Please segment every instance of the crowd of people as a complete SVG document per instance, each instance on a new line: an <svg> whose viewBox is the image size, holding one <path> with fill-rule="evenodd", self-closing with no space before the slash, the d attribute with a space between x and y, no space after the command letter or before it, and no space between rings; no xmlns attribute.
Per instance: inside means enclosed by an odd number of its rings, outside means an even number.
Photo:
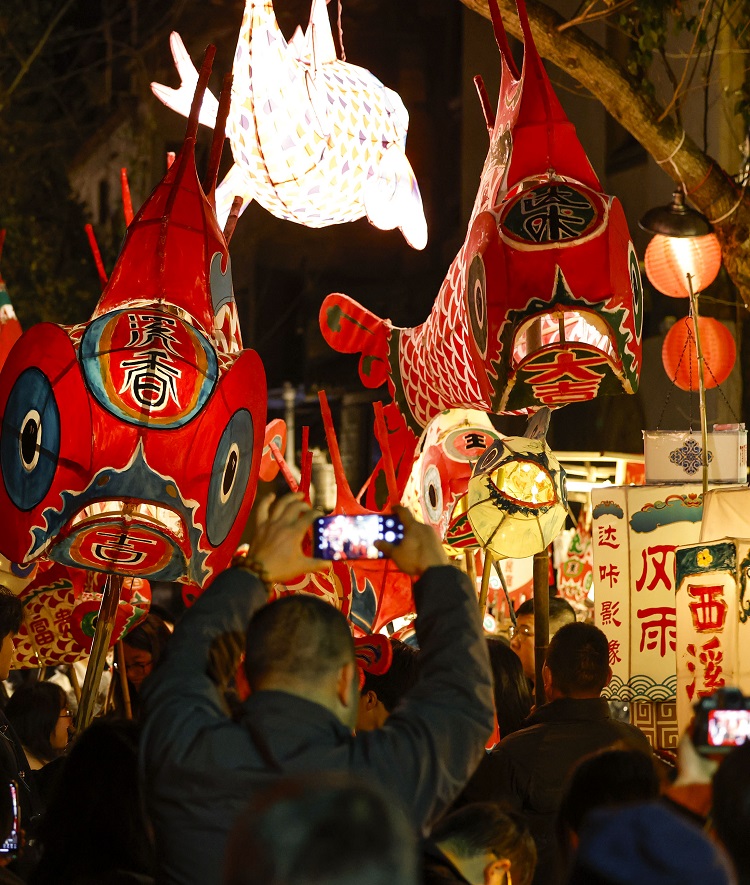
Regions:
<svg viewBox="0 0 750 885"><path fill-rule="evenodd" d="M52 681L28 682L16 688L0 717L0 885L148 885L152 883L239 885L628 885L632 883L750 883L750 742L717 759L700 755L685 734L674 772L657 759L641 731L612 717L602 692L611 675L607 638L594 624L580 623L564 600L551 599L549 647L542 672L546 702L534 708L534 603L519 608L510 643L484 634L474 589L465 574L451 565L435 532L401 510L405 536L398 545L378 542L382 552L414 580L416 648L391 639L391 665L385 673L360 672L348 621L332 605L310 595L295 595L269 602L269 586L324 566L304 553L302 543L315 515L298 494L279 499L257 525L248 555L222 574L180 619L172 635L154 614L129 636L115 708L74 738L68 696ZM0 591L0 679L7 679L22 611L16 596ZM17 792L21 832L17 834L11 785ZM241 679L233 680L243 646Z"/></svg>

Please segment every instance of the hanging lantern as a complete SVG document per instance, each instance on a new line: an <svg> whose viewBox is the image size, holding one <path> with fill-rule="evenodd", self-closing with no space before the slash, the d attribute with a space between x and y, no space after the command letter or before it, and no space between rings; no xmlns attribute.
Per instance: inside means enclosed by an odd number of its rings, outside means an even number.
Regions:
<svg viewBox="0 0 750 885"><path fill-rule="evenodd" d="M702 236L688 237L676 237L657 234L651 241L646 249L644 261L647 278L662 294L676 298L689 297L687 274L689 274L694 292L702 291L715 280L720 270L722 259L721 248L717 238L712 232Z"/></svg>
<svg viewBox="0 0 750 885"><path fill-rule="evenodd" d="M543 551L562 529L567 513L565 473L544 440L521 437L509 437L492 444L478 460L468 486L468 518L480 545L498 558L522 558Z"/></svg>
<svg viewBox="0 0 750 885"><path fill-rule="evenodd" d="M696 350L696 341L693 318L687 317L677 321L667 333L662 348L662 360L666 373L676 386L685 391L697 391L699 386L699 368ZM724 382L732 371L736 357L736 347L732 333L724 324L714 318L699 316L698 325L705 367L704 382L706 389L712 388Z"/></svg>

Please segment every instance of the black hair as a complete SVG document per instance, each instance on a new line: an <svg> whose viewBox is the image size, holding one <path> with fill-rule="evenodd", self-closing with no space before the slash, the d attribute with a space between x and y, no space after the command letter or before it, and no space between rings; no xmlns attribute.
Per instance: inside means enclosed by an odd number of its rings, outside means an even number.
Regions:
<svg viewBox="0 0 750 885"><path fill-rule="evenodd" d="M360 693L363 695L369 691L373 691L389 713L393 711L403 697L416 683L418 675L419 655L418 651L400 640L390 639L392 654L392 661L390 667L385 673L377 675L364 670L364 684Z"/></svg>
<svg viewBox="0 0 750 885"><path fill-rule="evenodd" d="M20 629L23 619L23 603L8 588L0 584L0 641L9 635L15 635Z"/></svg>
<svg viewBox="0 0 750 885"><path fill-rule="evenodd" d="M17 734L22 745L41 761L47 763L62 754L62 749L52 748L50 740L59 718L61 711L67 707L67 697L63 689L54 682L44 681L23 683L16 689L6 705L5 713Z"/></svg>
<svg viewBox="0 0 750 885"><path fill-rule="evenodd" d="M723 760L713 777L713 803L712 814L714 829L730 856L736 868L741 885L750 884L750 841L747 836L750 825L750 742L746 742L731 751Z"/></svg>
<svg viewBox="0 0 750 885"><path fill-rule="evenodd" d="M470 804L446 816L433 828L431 839L438 844L449 843L452 850L461 858L470 858L487 853L492 853L499 859L508 859L511 863L513 885L529 885L533 877L537 856L536 846L523 816L510 810L506 810L496 802Z"/></svg>
<svg viewBox="0 0 750 885"><path fill-rule="evenodd" d="M607 683L609 672L609 649L607 637L600 629L590 623L576 622L561 627L551 639L545 663L550 671L554 686L565 695L598 695Z"/></svg>
<svg viewBox="0 0 750 885"><path fill-rule="evenodd" d="M87 881L104 881L108 872L116 870L152 875L154 871L153 851L141 798L138 773L138 747L139 727L133 720L97 720L80 735L64 763L38 832L43 851L41 860L29 879L30 885L57 885L62 882Z"/></svg>
<svg viewBox="0 0 750 885"><path fill-rule="evenodd" d="M152 661L155 667L171 637L171 632L162 618L154 612L149 612L144 619L128 632L123 638L123 643L133 648L148 652L152 655Z"/></svg>
<svg viewBox="0 0 750 885"><path fill-rule="evenodd" d="M261 608L255 613L248 624L245 640L245 671L251 688L255 690L262 678L270 673L282 674L306 681L316 681L319 676L348 662L354 663L354 647L351 632L345 617L330 604L310 595L294 595L276 600Z"/></svg>
<svg viewBox="0 0 750 885"><path fill-rule="evenodd" d="M282 780L258 797L238 819L228 841L225 866L225 885L329 885L412 885L416 880L416 855L414 835L399 805L374 785L342 772L330 772Z"/></svg>
<svg viewBox="0 0 750 885"><path fill-rule="evenodd" d="M487 644L493 677L495 709L501 738L521 728L524 720L529 714L532 704L532 698L528 681L524 673L521 661L512 649L502 640L494 637L487 637Z"/></svg>
<svg viewBox="0 0 750 885"><path fill-rule="evenodd" d="M550 627L556 628L550 632L554 632L565 624L576 622L576 612L570 603L562 597L558 596L551 596L549 599L549 613ZM516 616L528 616L534 614L534 600L533 597L524 601L515 611Z"/></svg>
<svg viewBox="0 0 750 885"><path fill-rule="evenodd" d="M578 834L586 814L595 808L652 800L658 797L660 790L659 778L653 760L642 751L616 748L603 750L582 758L571 771L564 789L558 812L558 840L563 858L567 860L570 846L569 832Z"/></svg>

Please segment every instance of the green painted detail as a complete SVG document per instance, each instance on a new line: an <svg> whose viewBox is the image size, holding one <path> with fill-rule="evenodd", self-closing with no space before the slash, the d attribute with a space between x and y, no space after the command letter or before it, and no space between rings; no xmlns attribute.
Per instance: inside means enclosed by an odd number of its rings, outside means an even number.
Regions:
<svg viewBox="0 0 750 885"><path fill-rule="evenodd" d="M726 572L734 576L736 565L736 549L734 543L728 542L713 543L696 545L675 551L676 584L678 588L687 576L711 572Z"/></svg>
<svg viewBox="0 0 750 885"><path fill-rule="evenodd" d="M334 305L326 310L326 320L328 328L333 332L338 333L342 332L341 320L346 320L369 334L373 334L370 329L356 320L350 315L345 312L339 305Z"/></svg>

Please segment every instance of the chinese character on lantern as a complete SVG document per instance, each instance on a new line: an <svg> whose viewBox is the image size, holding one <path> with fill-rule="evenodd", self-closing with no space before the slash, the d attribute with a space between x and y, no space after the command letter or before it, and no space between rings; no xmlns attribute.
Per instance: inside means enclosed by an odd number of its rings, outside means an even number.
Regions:
<svg viewBox="0 0 750 885"><path fill-rule="evenodd" d="M689 584L687 589L689 595L694 599L689 604L694 627L697 632L714 632L722 630L726 619L728 607L723 597L723 585L710 586Z"/></svg>
<svg viewBox="0 0 750 885"><path fill-rule="evenodd" d="M608 580L610 589L617 583L620 576L620 569L616 566L611 564L609 565L605 565L599 566L599 577L600 581Z"/></svg>
<svg viewBox="0 0 750 885"><path fill-rule="evenodd" d="M616 626L621 626L621 622L617 617L619 613L619 601L603 601L602 604L600 617L602 625L613 624Z"/></svg>
<svg viewBox="0 0 750 885"><path fill-rule="evenodd" d="M667 645L672 651L676 651L676 612L675 607L656 607L647 609L639 609L636 614L641 621L642 633L640 647L641 653L645 649L654 650L658 647L660 657L665 657Z"/></svg>
<svg viewBox="0 0 750 885"><path fill-rule="evenodd" d="M636 590L641 592L650 574L651 578L645 589L651 591L661 582L667 590L673 590L673 581L671 576L674 571L674 561L670 558L670 570L667 569L667 558L674 555L675 545L656 545L644 549L642 553L643 565L641 575L636 583Z"/></svg>
<svg viewBox="0 0 750 885"><path fill-rule="evenodd" d="M620 545L617 539L617 530L616 526L607 525L598 527L598 540L599 546L607 546L617 550Z"/></svg>
<svg viewBox="0 0 750 885"><path fill-rule="evenodd" d="M620 642L616 640L609 640L609 662L610 666L614 666L617 663L621 663L620 650Z"/></svg>

